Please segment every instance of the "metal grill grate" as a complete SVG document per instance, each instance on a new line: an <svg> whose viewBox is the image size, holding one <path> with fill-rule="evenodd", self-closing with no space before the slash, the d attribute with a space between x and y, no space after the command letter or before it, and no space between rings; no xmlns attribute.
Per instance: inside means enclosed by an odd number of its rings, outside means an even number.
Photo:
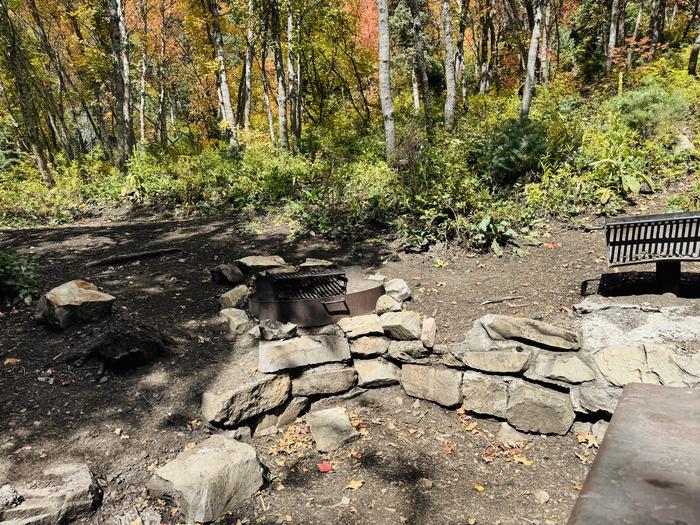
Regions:
<svg viewBox="0 0 700 525"><path fill-rule="evenodd" d="M700 260L700 212L634 217L607 221L605 226L608 251L608 263L609 267L651 262L689 260Z"/></svg>
<svg viewBox="0 0 700 525"><path fill-rule="evenodd" d="M270 281L272 292L275 300L300 300L342 298L346 295L348 280L344 271L335 269L330 270L326 268L310 268L301 271L268 275L263 278Z"/></svg>

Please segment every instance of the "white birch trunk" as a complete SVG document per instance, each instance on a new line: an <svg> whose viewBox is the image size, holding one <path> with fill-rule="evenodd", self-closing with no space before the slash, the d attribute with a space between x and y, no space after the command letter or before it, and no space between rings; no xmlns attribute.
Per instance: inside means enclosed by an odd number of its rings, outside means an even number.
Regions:
<svg viewBox="0 0 700 525"><path fill-rule="evenodd" d="M535 74L542 18L542 0L535 0L536 4L534 16L534 20L531 37L527 63L525 85L523 90L523 94L520 115L522 120L528 119L532 101L535 82Z"/></svg>
<svg viewBox="0 0 700 525"><path fill-rule="evenodd" d="M391 163L394 159L396 151L396 138L395 131L394 112L391 89L390 60L389 9L388 0L377 0L378 14L378 37L379 83L380 99L384 121L386 152L387 161Z"/></svg>
<svg viewBox="0 0 700 525"><path fill-rule="evenodd" d="M445 73L446 95L444 109L444 126L447 131L453 130L454 125L456 94L455 63L455 57L453 39L451 8L451 4L450 0L441 0L441 14L443 26L443 34L445 54Z"/></svg>
<svg viewBox="0 0 700 525"><path fill-rule="evenodd" d="M608 74L612 71L614 54L617 41L617 35L619 11L619 0L612 0L611 9L611 15L609 29L609 34L605 69Z"/></svg>

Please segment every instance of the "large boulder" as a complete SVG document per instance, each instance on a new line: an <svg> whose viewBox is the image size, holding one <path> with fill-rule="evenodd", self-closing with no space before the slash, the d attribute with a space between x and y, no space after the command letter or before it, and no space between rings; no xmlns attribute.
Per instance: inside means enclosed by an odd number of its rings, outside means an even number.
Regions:
<svg viewBox="0 0 700 525"><path fill-rule="evenodd" d="M282 405L289 397L291 384L288 376L263 374L256 371L255 352L249 352L222 367L218 375L203 393L202 398L201 411L205 420L213 424L228 426L234 426L247 419L261 414Z"/></svg>
<svg viewBox="0 0 700 525"><path fill-rule="evenodd" d="M374 314L360 316L348 317L340 319L337 324L341 327L347 337L352 339L364 336L375 335L383 335L384 331L379 316Z"/></svg>
<svg viewBox="0 0 700 525"><path fill-rule="evenodd" d="M99 291L94 284L81 280L73 280L54 288L40 298L37 305L37 314L38 318L54 326L65 329L73 325L99 321L107 317L111 314L115 297Z"/></svg>
<svg viewBox="0 0 700 525"><path fill-rule="evenodd" d="M384 314L380 317L384 332L395 340L420 340L422 332L422 322L420 316L416 312L410 311L402 311L400 312L389 312Z"/></svg>
<svg viewBox="0 0 700 525"><path fill-rule="evenodd" d="M446 407L452 407L462 402L462 372L444 367L407 364L402 367L401 374L401 384L406 393L410 396L435 402Z"/></svg>
<svg viewBox="0 0 700 525"><path fill-rule="evenodd" d="M211 437L192 448L179 453L174 460L157 469L147 485L149 496L173 500L184 517L187 523L199 523L215 521L228 512L234 511L238 505L256 492L263 484L263 472L255 451L250 445L231 439L219 434Z"/></svg>
<svg viewBox="0 0 700 525"><path fill-rule="evenodd" d="M325 363L348 361L351 357L348 341L344 337L324 336L305 336L279 341L260 342L259 347L259 354L258 371L266 373L272 373L282 370L290 369Z"/></svg>
<svg viewBox="0 0 700 525"><path fill-rule="evenodd" d="M317 450L320 452L331 452L359 438L359 434L353 426L344 408L337 407L316 411L307 415L306 420L316 443Z"/></svg>
<svg viewBox="0 0 700 525"><path fill-rule="evenodd" d="M509 397L506 412L506 418L511 425L520 431L563 435L567 433L573 423L575 416L571 401L568 395L545 388L520 381L511 384L509 388Z"/></svg>
<svg viewBox="0 0 700 525"><path fill-rule="evenodd" d="M486 330L490 338L494 340L510 340L523 341L548 348L564 350L576 350L580 348L579 336L576 332L558 327L547 323L526 318L520 318L501 315L489 314L481 317L481 324Z"/></svg>
<svg viewBox="0 0 700 525"><path fill-rule="evenodd" d="M364 388L381 387L399 383L400 377L401 369L392 363L380 358L376 359L355 359L353 363L358 373L358 386Z"/></svg>
<svg viewBox="0 0 700 525"><path fill-rule="evenodd" d="M7 489L11 497L5 502L5 506L0 505L0 523L11 525L50 525L77 522L86 522L101 501L103 493L87 465L83 463L66 463L52 466L44 470L43 475L33 479L31 483Z"/></svg>
<svg viewBox="0 0 700 525"><path fill-rule="evenodd" d="M508 400L508 382L503 378L472 371L464 372L462 388L463 397L462 406L465 410L479 414L489 415L505 419Z"/></svg>
<svg viewBox="0 0 700 525"><path fill-rule="evenodd" d="M411 292L410 288L406 282L402 279L391 279L384 283L385 294L400 302L404 301L411 297Z"/></svg>
<svg viewBox="0 0 700 525"><path fill-rule="evenodd" d="M354 387L357 382L357 372L354 368L336 363L324 365L306 370L296 377L292 378L292 395L297 396L306 396L335 394L347 391Z"/></svg>
<svg viewBox="0 0 700 525"><path fill-rule="evenodd" d="M530 363L532 353L528 350L519 351L515 348L510 350L499 350L476 352L465 352L462 357L464 364L468 367L473 369L491 373L519 373L524 371Z"/></svg>
<svg viewBox="0 0 700 525"><path fill-rule="evenodd" d="M549 353L539 352L535 357L533 362L525 373L525 377L538 381L548 381L546 380L559 381L575 384L582 383L594 380L596 376L594 370L584 362L581 358L574 354Z"/></svg>

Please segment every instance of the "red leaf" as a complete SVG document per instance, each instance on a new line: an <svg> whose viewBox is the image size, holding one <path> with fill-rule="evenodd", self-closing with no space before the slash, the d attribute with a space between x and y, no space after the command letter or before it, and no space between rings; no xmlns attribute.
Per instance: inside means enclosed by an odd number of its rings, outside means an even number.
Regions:
<svg viewBox="0 0 700 525"><path fill-rule="evenodd" d="M548 249L553 250L554 250L560 247L562 245L559 243L553 242L551 243L546 243L545 245Z"/></svg>
<svg viewBox="0 0 700 525"><path fill-rule="evenodd" d="M327 473L331 471L333 467L332 468L332 464L329 461L325 460L321 463L317 464L318 470L322 473Z"/></svg>

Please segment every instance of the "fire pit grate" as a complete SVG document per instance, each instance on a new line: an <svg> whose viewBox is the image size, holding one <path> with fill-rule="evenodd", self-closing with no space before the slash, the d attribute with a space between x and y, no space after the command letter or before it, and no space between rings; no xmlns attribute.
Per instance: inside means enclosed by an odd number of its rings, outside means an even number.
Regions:
<svg viewBox="0 0 700 525"><path fill-rule="evenodd" d="M275 300L307 300L337 298L343 298L346 294L348 280L343 270L317 269L313 268L301 271L268 275L264 278L270 281L273 296Z"/></svg>

